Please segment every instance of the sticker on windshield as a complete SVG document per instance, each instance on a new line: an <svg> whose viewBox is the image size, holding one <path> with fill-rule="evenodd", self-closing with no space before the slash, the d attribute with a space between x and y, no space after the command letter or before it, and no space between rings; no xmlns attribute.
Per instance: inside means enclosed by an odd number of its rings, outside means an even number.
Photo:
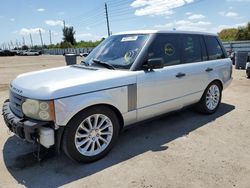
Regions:
<svg viewBox="0 0 250 188"><path fill-rule="evenodd" d="M138 36L130 36L128 37L123 37L121 41L122 42L135 41L138 39Z"/></svg>

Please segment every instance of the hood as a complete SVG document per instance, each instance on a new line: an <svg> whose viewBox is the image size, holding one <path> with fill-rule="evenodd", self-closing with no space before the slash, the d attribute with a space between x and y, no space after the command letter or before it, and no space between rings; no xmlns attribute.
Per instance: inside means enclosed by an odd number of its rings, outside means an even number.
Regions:
<svg viewBox="0 0 250 188"><path fill-rule="evenodd" d="M33 72L19 75L16 79L12 81L10 89L14 92L22 96L33 99L46 100L54 99L91 92L132 84L136 82L135 72L131 71L124 71L104 69L91 68L79 66L68 66L66 67L62 67Z"/></svg>

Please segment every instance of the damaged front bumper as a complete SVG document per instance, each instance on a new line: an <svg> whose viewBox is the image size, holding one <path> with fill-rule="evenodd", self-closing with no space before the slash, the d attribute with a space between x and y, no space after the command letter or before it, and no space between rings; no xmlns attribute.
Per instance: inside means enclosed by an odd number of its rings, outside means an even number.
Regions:
<svg viewBox="0 0 250 188"><path fill-rule="evenodd" d="M15 133L20 138L32 143L37 142L48 147L48 145L40 142L41 140L45 139L40 137L44 135L42 132L47 127L52 127L50 122L46 122L34 120L30 119L20 118L13 113L10 108L9 105L9 100L5 101L3 105L2 114L4 118L5 124L7 125L11 132ZM54 130L50 128L47 128L46 132L49 129L54 132ZM48 135L54 137L54 133L53 135ZM50 143L50 145L54 144L55 143Z"/></svg>

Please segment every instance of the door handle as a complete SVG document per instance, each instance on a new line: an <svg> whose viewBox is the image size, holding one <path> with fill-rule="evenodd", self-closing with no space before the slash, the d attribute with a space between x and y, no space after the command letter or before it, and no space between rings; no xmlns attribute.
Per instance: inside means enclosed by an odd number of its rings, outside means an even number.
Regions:
<svg viewBox="0 0 250 188"><path fill-rule="evenodd" d="M209 72L213 71L213 69L212 68L208 68L204 71Z"/></svg>
<svg viewBox="0 0 250 188"><path fill-rule="evenodd" d="M175 76L178 78L182 78L183 77L187 75L184 73L179 73Z"/></svg>

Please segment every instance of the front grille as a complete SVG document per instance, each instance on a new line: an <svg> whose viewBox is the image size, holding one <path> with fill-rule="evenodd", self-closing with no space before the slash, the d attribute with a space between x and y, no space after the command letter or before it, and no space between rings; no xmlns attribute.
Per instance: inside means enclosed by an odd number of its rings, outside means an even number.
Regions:
<svg viewBox="0 0 250 188"><path fill-rule="evenodd" d="M10 97L9 95L10 104L10 108L12 112L16 115L21 118L25 116L24 115L22 111L22 107L21 106L24 101L24 97L21 96L11 91L10 92Z"/></svg>

